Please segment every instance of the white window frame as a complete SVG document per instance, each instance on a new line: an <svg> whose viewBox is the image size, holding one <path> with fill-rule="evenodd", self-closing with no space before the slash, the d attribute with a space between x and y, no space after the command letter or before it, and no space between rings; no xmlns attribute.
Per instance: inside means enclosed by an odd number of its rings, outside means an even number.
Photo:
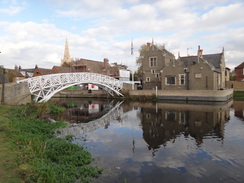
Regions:
<svg viewBox="0 0 244 183"><path fill-rule="evenodd" d="M150 77L146 77L146 82L150 82Z"/></svg>
<svg viewBox="0 0 244 183"><path fill-rule="evenodd" d="M157 59L158 61L157 57L149 57L149 67L157 67L158 64L156 63L158 62ZM153 59L153 60L152 61L152 59Z"/></svg>
<svg viewBox="0 0 244 183"><path fill-rule="evenodd" d="M179 74L179 85L181 85L185 85L186 81L186 75L184 74ZM183 76L183 82L184 80L183 84L181 82L182 77L181 79L181 77Z"/></svg>
<svg viewBox="0 0 244 183"><path fill-rule="evenodd" d="M160 78L160 74L159 73L155 73L155 78Z"/></svg>
<svg viewBox="0 0 244 183"><path fill-rule="evenodd" d="M179 115L179 124L186 124L186 114L184 112L180 112Z"/></svg>

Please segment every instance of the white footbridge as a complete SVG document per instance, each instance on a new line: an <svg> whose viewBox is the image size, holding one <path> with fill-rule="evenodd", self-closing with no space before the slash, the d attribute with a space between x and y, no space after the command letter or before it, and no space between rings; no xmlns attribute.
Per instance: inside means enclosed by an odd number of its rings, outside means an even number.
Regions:
<svg viewBox="0 0 244 183"><path fill-rule="evenodd" d="M45 102L49 100L53 95L63 90L64 89L74 85L78 85L86 83L93 84L99 86L105 90L110 94L113 95L114 93L118 95L118 96L122 96L124 95L120 93L120 91L123 87L123 82L112 77L105 75L95 73L83 72L80 72L76 73L66 73L56 74L46 75L35 77L30 78L18 81L18 83L27 82L30 90L30 93L35 96L35 101L38 102Z"/></svg>

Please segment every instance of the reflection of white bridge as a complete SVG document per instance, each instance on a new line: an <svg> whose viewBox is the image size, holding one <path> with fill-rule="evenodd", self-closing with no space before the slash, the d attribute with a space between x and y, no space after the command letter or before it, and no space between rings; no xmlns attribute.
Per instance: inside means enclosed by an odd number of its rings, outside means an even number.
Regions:
<svg viewBox="0 0 244 183"><path fill-rule="evenodd" d="M58 136L60 137L64 137L69 135L72 136L80 136L88 132L92 132L98 129L103 127L104 128L108 127L111 121L119 119L122 115L123 113L123 109L119 106L124 102L122 101L123 102L118 102L111 110L100 118L89 122L87 123L80 123L72 124L68 126L65 128L58 130Z"/></svg>
<svg viewBox="0 0 244 183"><path fill-rule="evenodd" d="M27 82L29 87L30 91L31 94L36 96L35 101L41 102L45 102L49 100L55 93L57 93L66 88L74 85L78 85L84 83L89 83L97 85L103 88L109 92L112 96L114 92L115 93L119 96L124 96L119 92L123 87L123 82L120 81L112 77L95 73L80 72L78 73L66 73L56 74L46 75L35 77L30 78L18 81L19 83L22 82Z"/></svg>

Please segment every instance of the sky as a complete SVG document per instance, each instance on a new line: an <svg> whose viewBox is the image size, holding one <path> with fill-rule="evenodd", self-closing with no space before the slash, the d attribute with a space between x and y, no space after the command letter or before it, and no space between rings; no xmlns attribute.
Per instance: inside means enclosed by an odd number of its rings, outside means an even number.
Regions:
<svg viewBox="0 0 244 183"><path fill-rule="evenodd" d="M136 59L139 55L139 50L142 45L152 41L157 45L164 45L166 49L172 53L178 58L178 53L181 56L192 55L196 55L199 44L203 50L203 54L208 54L221 53L224 47L224 51L226 62L226 66L232 70L244 61L244 0L67 0L0 0L0 64L7 68L13 68L17 65L23 68L33 68L37 65L42 68L50 68L60 65L64 54L65 40L68 39L70 54L74 59L79 58L101 61L105 58L109 58L109 63L126 64L130 70L137 70ZM133 43L133 54L131 54L131 43Z"/></svg>

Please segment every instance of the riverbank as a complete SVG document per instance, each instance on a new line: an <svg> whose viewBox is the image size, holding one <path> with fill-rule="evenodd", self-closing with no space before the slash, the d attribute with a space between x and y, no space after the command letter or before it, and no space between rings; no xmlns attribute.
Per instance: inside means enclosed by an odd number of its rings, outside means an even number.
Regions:
<svg viewBox="0 0 244 183"><path fill-rule="evenodd" d="M233 98L234 100L239 101L244 101L244 91L234 91Z"/></svg>
<svg viewBox="0 0 244 183"><path fill-rule="evenodd" d="M0 183L26 182L59 183L75 182L75 180L79 180L83 182L89 182L93 176L94 177L101 172L101 169L89 165L93 159L88 151L84 150L81 146L70 143L71 138L60 139L55 137L54 131L67 125L63 122L48 123L45 119L47 119L48 115L58 115L61 110L59 107L51 107L47 104L31 104L24 106L11 106L0 105L0 130L1 128L0 136L1 148L0 157Z"/></svg>
<svg viewBox="0 0 244 183"><path fill-rule="evenodd" d="M233 98L233 89L228 89L224 90L129 90L120 92L125 96L121 98L136 100L165 100L180 101L178 100L185 101L205 101L220 102L224 102L229 100ZM74 90L74 91L59 92L53 97L64 98L71 98L75 97L80 98L113 98L118 96L112 96L108 95L105 91L100 90L96 91L92 91L91 93L78 91Z"/></svg>

